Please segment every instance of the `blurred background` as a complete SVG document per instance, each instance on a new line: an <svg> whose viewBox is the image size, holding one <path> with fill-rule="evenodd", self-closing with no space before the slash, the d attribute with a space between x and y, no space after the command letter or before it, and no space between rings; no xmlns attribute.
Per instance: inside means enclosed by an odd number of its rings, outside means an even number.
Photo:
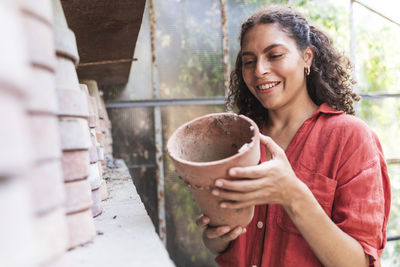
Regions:
<svg viewBox="0 0 400 267"><path fill-rule="evenodd" d="M238 41L241 23L256 11L271 4L291 4L331 36L337 48L352 60L355 67L354 75L358 83L353 89L363 97L357 105L357 113L380 137L388 165L392 189L392 204L388 227L388 242L381 260L382 266L400 266L400 36L400 2L395 0L326 0L162 0L124 1L42 0L37 2L53 2L54 21L44 15L37 20L46 25L60 25L76 33L75 50L61 41L48 48L58 58L47 64L35 61L36 51L28 51L25 56L22 38L12 33L21 32L35 40L39 32L11 28L15 16L8 11L18 12L11 0L0 0L0 31L10 35L1 41L0 90L10 76L14 82L13 88L27 88L27 65L75 80L74 86L94 99L102 113L104 124L100 130L90 123L90 112L60 114L56 107L47 107L43 110L28 107L29 114L44 115L60 121L65 117L87 120L94 136L101 140L73 148L58 147L49 159L59 159L63 152L89 150L92 145L100 151L108 146L96 163L107 168L107 156L123 159L154 227L176 266L215 267L214 257L201 242L202 229L196 227L195 220L201 212L184 183L179 179L165 149L166 142L174 130L183 123L202 115L227 110L224 104L230 72L234 65L239 46ZM12 156L21 157L15 168L26 174L27 165L41 163L43 159L34 159L38 149L49 150L50 144L48 140L38 145L38 136L33 137L36 148L31 150L21 143L21 151L6 147L9 133L20 133L16 140L25 140L23 134L32 135L33 130L12 123L19 113L12 112L15 98L0 92L0 148L7 152L0 155L0 192L5 187L8 177L21 175L14 172L3 172ZM13 197L18 197L19 209L32 210L28 200L22 200L27 193L12 189ZM29 221L27 213L21 213L0 225L12 225L13 219ZM16 214L10 205L2 205L0 193L0 209L7 215ZM29 10L29 3L22 11L23 15L38 17L35 10ZM56 39L68 35L54 27ZM58 70L68 59L72 65L62 70ZM17 95L30 95L23 90L16 90ZM101 10L100 15L93 16L93 10ZM35 211L36 216L43 216L43 211ZM46 49L46 41L42 40L41 48ZM36 128L42 128L48 124L39 123ZM0 249L8 246L0 240ZM52 185L44 185L44 193ZM9 54L7 49L20 52ZM28 3L28 0L19 0L15 2ZM20 71L13 74L11 67ZM59 102L70 97L60 97ZM103 35L113 41L102 39ZM57 89L66 89L57 84ZM60 245L59 252L66 248ZM8 62L18 62L11 66ZM42 76L35 75L37 81ZM56 78L56 83L63 79Z"/></svg>

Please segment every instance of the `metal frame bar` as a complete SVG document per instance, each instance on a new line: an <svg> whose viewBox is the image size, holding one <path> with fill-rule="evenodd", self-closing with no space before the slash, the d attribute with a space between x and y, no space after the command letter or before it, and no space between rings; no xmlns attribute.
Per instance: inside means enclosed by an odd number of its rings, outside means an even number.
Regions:
<svg viewBox="0 0 400 267"><path fill-rule="evenodd" d="M197 98L177 99L146 99L140 100L118 101L110 102L106 104L106 108L122 108L139 107L172 106L176 106L199 105L225 105L225 97L221 96L220 97L201 97Z"/></svg>
<svg viewBox="0 0 400 267"><path fill-rule="evenodd" d="M165 212L165 203L164 180L163 150L162 129L162 120L161 115L160 106L156 105L154 108L154 120L155 142L155 150L156 148L155 158L157 169L156 167L157 188L158 208L158 212L159 236L165 247L167 244L166 219ZM150 20L150 29L152 61L151 68L152 70L151 75L152 79L153 99L160 99L159 75L158 74L158 64L157 59L158 59L156 43L156 26L155 9L156 11L155 2L157 0L150 0L149 14Z"/></svg>
<svg viewBox="0 0 400 267"><path fill-rule="evenodd" d="M388 17L374 9L369 6L361 1L357 0L351 0L351 1L356 3L362 6L372 12L378 15L394 24L398 26L400 26L400 23Z"/></svg>
<svg viewBox="0 0 400 267"><path fill-rule="evenodd" d="M230 59L229 38L229 34L227 20L227 1L225 0L220 0L221 8L221 19L222 41L223 54L224 72L224 77L225 97L227 98L229 91L229 83L231 70L230 65Z"/></svg>

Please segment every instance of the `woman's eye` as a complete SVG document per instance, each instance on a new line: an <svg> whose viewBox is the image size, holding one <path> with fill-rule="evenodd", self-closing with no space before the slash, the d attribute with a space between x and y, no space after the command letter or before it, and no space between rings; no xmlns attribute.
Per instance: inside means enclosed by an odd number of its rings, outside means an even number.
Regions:
<svg viewBox="0 0 400 267"><path fill-rule="evenodd" d="M271 60L272 59L276 59L284 55L282 54L272 54L274 55L270 55Z"/></svg>
<svg viewBox="0 0 400 267"><path fill-rule="evenodd" d="M245 66L249 66L253 64L255 62L253 61L244 61L243 64Z"/></svg>

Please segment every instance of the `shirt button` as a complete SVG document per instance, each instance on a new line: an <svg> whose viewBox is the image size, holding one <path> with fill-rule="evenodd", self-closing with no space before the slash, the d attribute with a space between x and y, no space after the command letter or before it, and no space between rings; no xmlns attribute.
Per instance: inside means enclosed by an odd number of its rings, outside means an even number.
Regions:
<svg viewBox="0 0 400 267"><path fill-rule="evenodd" d="M263 226L263 222L262 221L258 221L257 224L257 226L260 230Z"/></svg>

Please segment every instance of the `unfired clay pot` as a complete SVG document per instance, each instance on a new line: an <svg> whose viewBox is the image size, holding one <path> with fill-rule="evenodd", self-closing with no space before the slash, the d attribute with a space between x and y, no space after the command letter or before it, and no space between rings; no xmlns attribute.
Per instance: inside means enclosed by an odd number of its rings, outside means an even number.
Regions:
<svg viewBox="0 0 400 267"><path fill-rule="evenodd" d="M199 205L203 213L211 219L210 226L228 225L232 227L240 225L245 226L251 221L254 211L254 207L233 210L219 207L220 198L211 194L216 179L221 178L228 178L228 170L233 167L258 165L260 159L259 136L259 130L256 124L250 119L242 115L238 115L231 113L216 113L203 116L195 119L179 127L171 136L168 141L167 146L168 153L172 160L180 177L187 183L195 199Z"/></svg>

